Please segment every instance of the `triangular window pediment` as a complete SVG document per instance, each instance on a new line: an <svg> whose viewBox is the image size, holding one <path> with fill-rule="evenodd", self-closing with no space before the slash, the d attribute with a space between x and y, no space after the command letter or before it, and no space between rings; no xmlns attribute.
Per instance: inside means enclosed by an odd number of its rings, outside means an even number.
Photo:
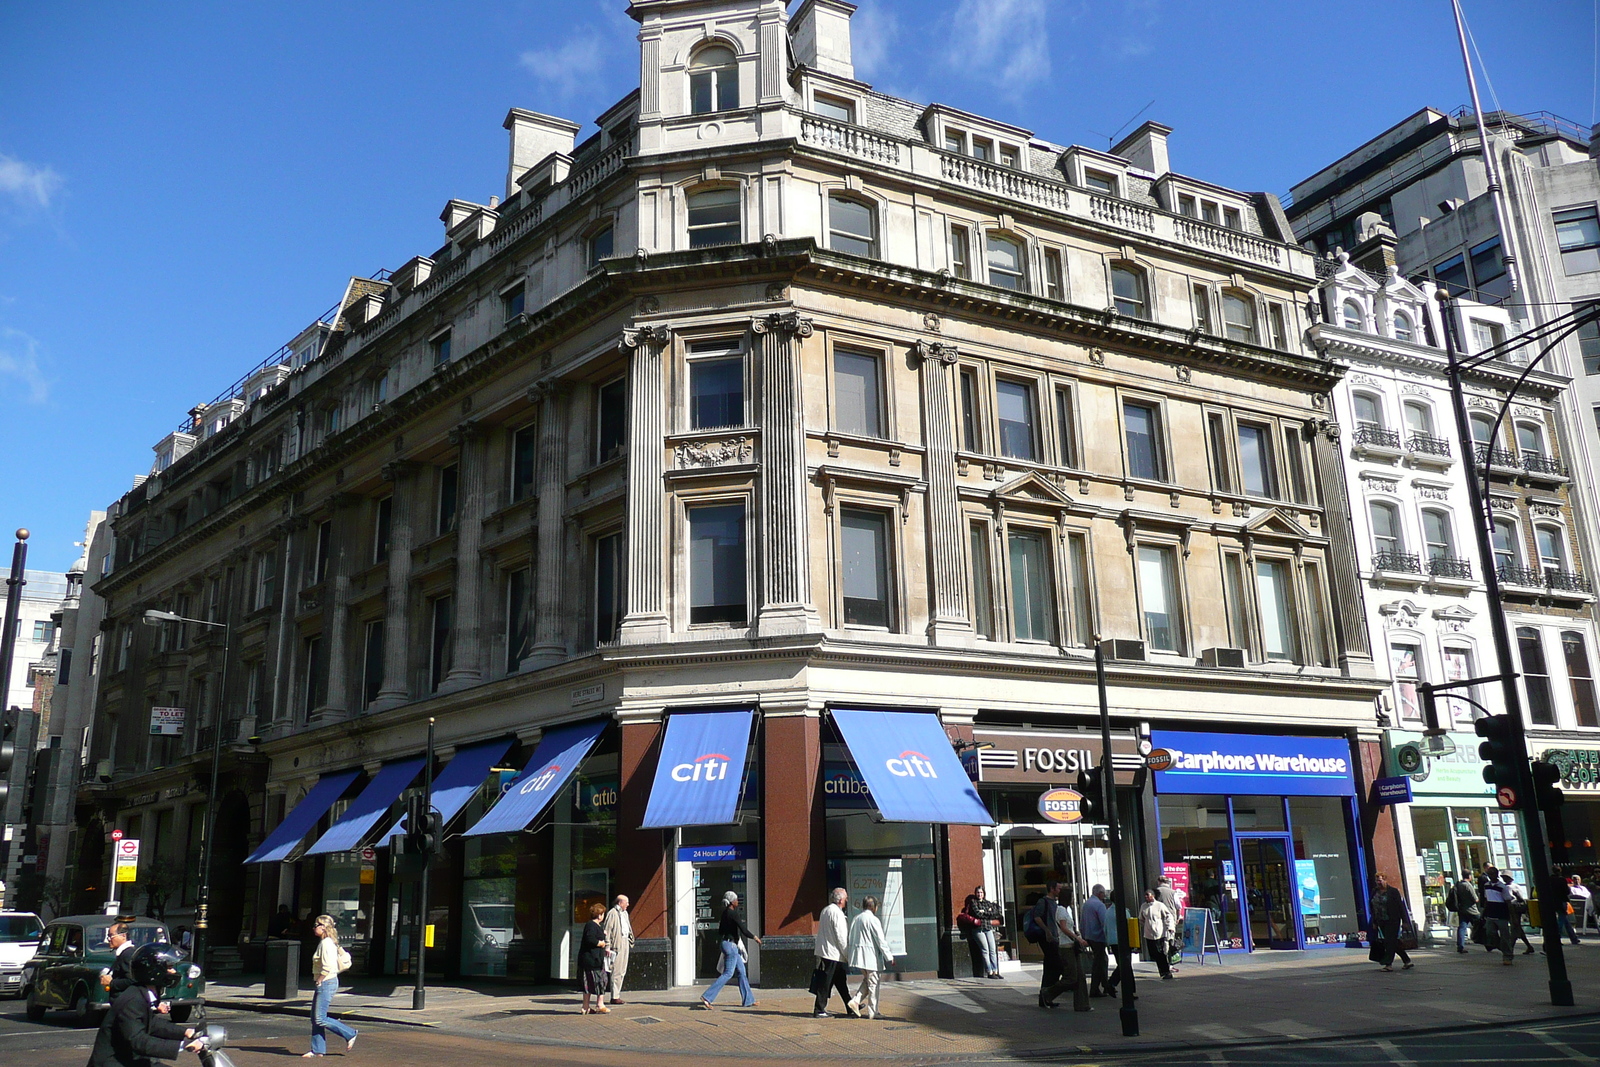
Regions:
<svg viewBox="0 0 1600 1067"><path fill-rule="evenodd" d="M1031 504L1056 508L1070 507L1076 502L1053 482L1037 472L1029 472L993 490L993 497L1009 504Z"/></svg>
<svg viewBox="0 0 1600 1067"><path fill-rule="evenodd" d="M1270 508L1246 523L1245 530L1252 535L1296 539L1308 539L1314 536L1311 532L1278 508Z"/></svg>

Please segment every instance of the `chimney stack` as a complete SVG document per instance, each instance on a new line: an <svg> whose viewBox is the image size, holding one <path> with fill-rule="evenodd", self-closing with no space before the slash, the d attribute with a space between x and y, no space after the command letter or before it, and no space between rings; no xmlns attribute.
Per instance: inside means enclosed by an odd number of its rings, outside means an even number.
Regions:
<svg viewBox="0 0 1600 1067"><path fill-rule="evenodd" d="M1111 153L1128 159L1135 167L1149 172L1158 178L1170 172L1167 141L1172 129L1155 121L1147 121L1111 149Z"/></svg>
<svg viewBox="0 0 1600 1067"><path fill-rule="evenodd" d="M554 153L570 156L580 124L564 119L512 107L502 125L510 132L510 157L505 196L507 201L518 192L516 180Z"/></svg>
<svg viewBox="0 0 1600 1067"><path fill-rule="evenodd" d="M790 20L790 35L796 59L806 66L822 72L851 80L855 79L852 56L850 19L856 9L855 5L839 0L806 0Z"/></svg>

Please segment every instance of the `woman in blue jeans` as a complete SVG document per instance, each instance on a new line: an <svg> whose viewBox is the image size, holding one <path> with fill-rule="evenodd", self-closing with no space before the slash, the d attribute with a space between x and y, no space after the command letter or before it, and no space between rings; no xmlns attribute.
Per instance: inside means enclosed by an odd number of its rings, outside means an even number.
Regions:
<svg viewBox="0 0 1600 1067"><path fill-rule="evenodd" d="M742 998L741 1007L758 1007L758 1002L754 1000L747 974L744 945L746 938L759 945L762 941L744 926L739 911L739 901L736 893L729 891L723 897L724 909L719 925L719 938L723 955L722 972L701 999L702 1008L709 1010L717 996L733 977L737 975Z"/></svg>
<svg viewBox="0 0 1600 1067"><path fill-rule="evenodd" d="M314 932L320 940L312 961L312 974L314 985L311 1050L302 1058L321 1057L326 1053L326 1033L331 1032L346 1041L346 1052L352 1050L357 1038L357 1031L336 1019L330 1018L328 1012L333 997L338 988L343 951L339 945L336 925L332 917L326 914L316 917Z"/></svg>

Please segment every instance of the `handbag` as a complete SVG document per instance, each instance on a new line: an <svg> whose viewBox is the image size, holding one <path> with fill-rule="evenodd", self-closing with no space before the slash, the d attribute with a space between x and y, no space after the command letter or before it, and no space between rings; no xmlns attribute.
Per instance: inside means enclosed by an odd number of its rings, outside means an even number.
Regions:
<svg viewBox="0 0 1600 1067"><path fill-rule="evenodd" d="M832 965L827 962L821 962L813 972L808 989L813 996L821 995L825 991L829 989L832 981Z"/></svg>
<svg viewBox="0 0 1600 1067"><path fill-rule="evenodd" d="M1400 932L1400 946L1409 951L1417 950L1419 946L1419 941L1417 927L1408 918L1402 922Z"/></svg>

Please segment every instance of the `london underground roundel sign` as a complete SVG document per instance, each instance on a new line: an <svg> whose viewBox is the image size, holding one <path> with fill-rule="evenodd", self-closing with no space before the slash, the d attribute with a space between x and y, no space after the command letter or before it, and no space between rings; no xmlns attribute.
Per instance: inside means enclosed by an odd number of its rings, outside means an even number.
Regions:
<svg viewBox="0 0 1600 1067"><path fill-rule="evenodd" d="M1082 819L1081 803L1082 797L1077 791L1066 788L1053 788L1040 795L1038 802L1038 813L1047 821L1058 823L1076 823Z"/></svg>

